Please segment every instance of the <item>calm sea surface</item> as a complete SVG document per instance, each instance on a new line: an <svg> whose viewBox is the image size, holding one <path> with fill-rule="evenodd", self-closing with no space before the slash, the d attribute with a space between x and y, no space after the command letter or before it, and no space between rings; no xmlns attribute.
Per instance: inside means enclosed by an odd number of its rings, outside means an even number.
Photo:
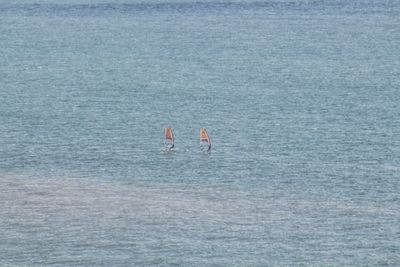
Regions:
<svg viewBox="0 0 400 267"><path fill-rule="evenodd" d="M63 3L52 0L10 1L0 0L0 266L7 266L327 266L400 266L400 0L319 0L213 1L162 1L76 0ZM212 153L200 152L198 137L200 127L207 127L213 142ZM163 152L163 132L168 125L175 130L176 148L174 152Z"/></svg>

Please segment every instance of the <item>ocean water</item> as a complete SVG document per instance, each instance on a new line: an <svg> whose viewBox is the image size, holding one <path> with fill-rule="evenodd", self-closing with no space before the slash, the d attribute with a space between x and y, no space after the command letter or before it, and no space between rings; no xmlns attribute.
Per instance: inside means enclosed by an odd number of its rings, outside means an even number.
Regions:
<svg viewBox="0 0 400 267"><path fill-rule="evenodd" d="M1 1L0 6L0 266L400 266L400 2L393 0L346 0L184 1L164 0L154 1L76 0L63 3L53 0ZM198 136L200 127L207 127L213 143L213 151L204 154L199 147ZM175 130L176 150L168 153L163 148L163 132L168 125Z"/></svg>

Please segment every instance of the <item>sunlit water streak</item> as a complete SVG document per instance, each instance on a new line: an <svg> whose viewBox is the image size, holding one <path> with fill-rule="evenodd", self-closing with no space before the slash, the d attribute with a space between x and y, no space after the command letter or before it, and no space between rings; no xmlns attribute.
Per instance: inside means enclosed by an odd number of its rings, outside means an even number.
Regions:
<svg viewBox="0 0 400 267"><path fill-rule="evenodd" d="M329 199L316 202L287 195L278 196L271 194L233 190L199 190L175 188L149 188L135 187L119 184L62 177L52 178L28 177L2 177L1 204L1 221L3 234L7 237L7 242L2 244L2 263L39 264L63 263L68 264L162 264L228 264L233 261L249 264L267 264L280 265L282 261L304 263L315 261L316 255L327 255L320 263L327 264L351 264L353 254L369 258L373 264L396 262L396 256L382 247L396 250L397 238L386 234L397 231L398 206L380 206L373 202L353 203L348 201ZM381 257L382 252L386 257L384 261ZM25 251L22 258L20 252Z"/></svg>

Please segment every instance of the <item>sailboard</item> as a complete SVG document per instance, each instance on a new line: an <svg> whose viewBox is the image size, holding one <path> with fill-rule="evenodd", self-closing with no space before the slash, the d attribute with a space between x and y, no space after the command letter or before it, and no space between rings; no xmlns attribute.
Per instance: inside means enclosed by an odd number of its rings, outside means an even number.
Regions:
<svg viewBox="0 0 400 267"><path fill-rule="evenodd" d="M210 151L211 149L211 140L209 135L206 129L205 128L201 128L200 131L200 145L202 145L206 143L208 146L207 151Z"/></svg>
<svg viewBox="0 0 400 267"><path fill-rule="evenodd" d="M168 127L166 128L165 129L165 139L166 145L169 145L168 149L170 149L174 148L174 135L172 129L173 128Z"/></svg>

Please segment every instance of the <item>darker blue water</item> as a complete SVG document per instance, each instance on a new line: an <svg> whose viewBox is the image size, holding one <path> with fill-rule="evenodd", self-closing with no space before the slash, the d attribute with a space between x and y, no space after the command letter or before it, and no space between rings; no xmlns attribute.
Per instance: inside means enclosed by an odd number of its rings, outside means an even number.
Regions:
<svg viewBox="0 0 400 267"><path fill-rule="evenodd" d="M233 264L249 266L327 265L340 266L396 266L400 264L399 197L400 145L399 131L400 101L400 7L397 1L337 1L194 2L161 2L109 3L75 1L68 4L23 1L0 4L0 225L2 237L0 244L0 264L5 265L162 265L224 266ZM210 154L200 152L198 137L200 127L206 127L214 143ZM163 131L169 125L175 130L176 152L163 152Z"/></svg>
<svg viewBox="0 0 400 267"><path fill-rule="evenodd" d="M204 1L197 1L157 2L111 3L94 3L90 4L86 3L66 4L44 3L4 4L0 7L2 12L17 13L27 15L90 16L105 15L132 14L144 12L149 13L166 12L172 14L181 13L200 13L205 12L210 13L254 11L275 12L314 12L323 13L342 12L342 14L352 14L356 13L360 14L379 13L394 13L398 12L399 5L398 1L390 0L383 1L371 0L344 1L340 0L319 1L247 1L243 2L235 1Z"/></svg>

